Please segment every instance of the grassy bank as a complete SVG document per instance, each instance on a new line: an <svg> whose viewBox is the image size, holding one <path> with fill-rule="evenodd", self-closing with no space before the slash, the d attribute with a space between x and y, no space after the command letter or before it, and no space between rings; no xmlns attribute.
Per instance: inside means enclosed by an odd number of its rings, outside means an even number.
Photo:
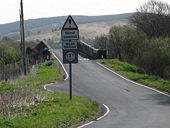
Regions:
<svg viewBox="0 0 170 128"><path fill-rule="evenodd" d="M170 81L162 79L158 77L145 74L141 74L136 72L139 70L137 66L131 65L125 62L121 62L116 59L100 59L102 60L97 60L100 62L110 68L121 74L130 79L144 84L155 88L160 90L165 91L170 93Z"/></svg>
<svg viewBox="0 0 170 128"><path fill-rule="evenodd" d="M64 128L84 121L88 118L97 114L98 110L98 104L85 99L80 97L74 96L72 101L68 101L68 95L66 94L53 92L49 92L38 88L38 86L47 83L55 81L61 79L61 75L54 62L49 62L44 64L40 65L37 72L31 75L21 79L14 82L10 81L0 83L0 128Z"/></svg>

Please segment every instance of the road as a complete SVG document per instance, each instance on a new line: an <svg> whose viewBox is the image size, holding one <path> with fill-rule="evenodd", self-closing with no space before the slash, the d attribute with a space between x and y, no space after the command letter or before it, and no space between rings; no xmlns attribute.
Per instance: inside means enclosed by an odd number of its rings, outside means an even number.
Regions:
<svg viewBox="0 0 170 128"><path fill-rule="evenodd" d="M99 65L95 61L83 59L81 56L78 64L73 64L73 93L76 95L82 96L98 102L102 104L106 104L110 109L110 113L106 117L99 121L96 121L90 125L89 125L84 128L170 128L170 97L164 95L152 90L148 89L127 81L123 79L109 71ZM55 85L51 85L46 88L57 91L68 92L68 80L64 82L60 82ZM61 58L61 51L56 49L55 53ZM68 71L68 65L65 65L65 66Z"/></svg>

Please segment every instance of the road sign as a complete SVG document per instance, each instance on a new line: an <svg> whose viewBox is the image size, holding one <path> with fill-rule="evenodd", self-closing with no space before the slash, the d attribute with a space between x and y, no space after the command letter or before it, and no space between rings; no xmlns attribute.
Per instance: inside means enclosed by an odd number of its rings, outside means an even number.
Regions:
<svg viewBox="0 0 170 128"><path fill-rule="evenodd" d="M61 39L62 41L73 40L79 40L79 30L62 30L61 33Z"/></svg>
<svg viewBox="0 0 170 128"><path fill-rule="evenodd" d="M73 19L71 15L69 15L66 20L62 28L62 30L78 30L78 26L77 25Z"/></svg>
<svg viewBox="0 0 170 128"><path fill-rule="evenodd" d="M72 49L76 50L77 48L77 41L76 41L70 40L72 41L63 41L62 44L63 50L72 50Z"/></svg>
<svg viewBox="0 0 170 128"><path fill-rule="evenodd" d="M77 24L75 22L71 16L69 15L66 20L62 28L61 33L61 40L65 41L68 40L79 40L79 32Z"/></svg>
<svg viewBox="0 0 170 128"><path fill-rule="evenodd" d="M70 94L69 98L71 101L72 97L72 63L78 63L78 59L77 44L77 40L79 40L79 32L77 24L75 22L71 16L69 15L66 20L62 28L61 33L61 37L63 48L63 63L65 64L69 64L69 80L70 90Z"/></svg>
<svg viewBox="0 0 170 128"><path fill-rule="evenodd" d="M73 63L78 63L78 57L77 50L63 50L63 62L64 64Z"/></svg>

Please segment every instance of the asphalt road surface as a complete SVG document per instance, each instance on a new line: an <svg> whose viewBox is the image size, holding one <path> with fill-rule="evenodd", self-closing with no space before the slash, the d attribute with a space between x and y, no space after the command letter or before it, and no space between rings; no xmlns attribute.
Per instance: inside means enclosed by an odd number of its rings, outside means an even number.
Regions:
<svg viewBox="0 0 170 128"><path fill-rule="evenodd" d="M89 125L84 128L170 128L170 97L164 95L157 92L137 85L127 81L121 78L109 71L99 65L95 61L84 59L86 58L79 57L79 64L73 64L73 94L85 97L98 102L102 104L106 104L110 109L110 113L104 118L102 120L96 121L90 125ZM47 88L51 90L61 91L64 92L68 92L69 86L68 80L64 82L60 82L55 85L48 86ZM61 58L61 51L56 49L55 53ZM68 72L68 65L65 66Z"/></svg>

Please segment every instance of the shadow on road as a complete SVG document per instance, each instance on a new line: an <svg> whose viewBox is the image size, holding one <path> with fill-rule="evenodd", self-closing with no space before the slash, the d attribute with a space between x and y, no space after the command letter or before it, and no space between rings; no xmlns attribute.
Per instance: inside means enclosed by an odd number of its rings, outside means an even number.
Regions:
<svg viewBox="0 0 170 128"><path fill-rule="evenodd" d="M148 96L152 98L151 99L157 103L159 105L170 106L170 97L160 94L151 94Z"/></svg>

